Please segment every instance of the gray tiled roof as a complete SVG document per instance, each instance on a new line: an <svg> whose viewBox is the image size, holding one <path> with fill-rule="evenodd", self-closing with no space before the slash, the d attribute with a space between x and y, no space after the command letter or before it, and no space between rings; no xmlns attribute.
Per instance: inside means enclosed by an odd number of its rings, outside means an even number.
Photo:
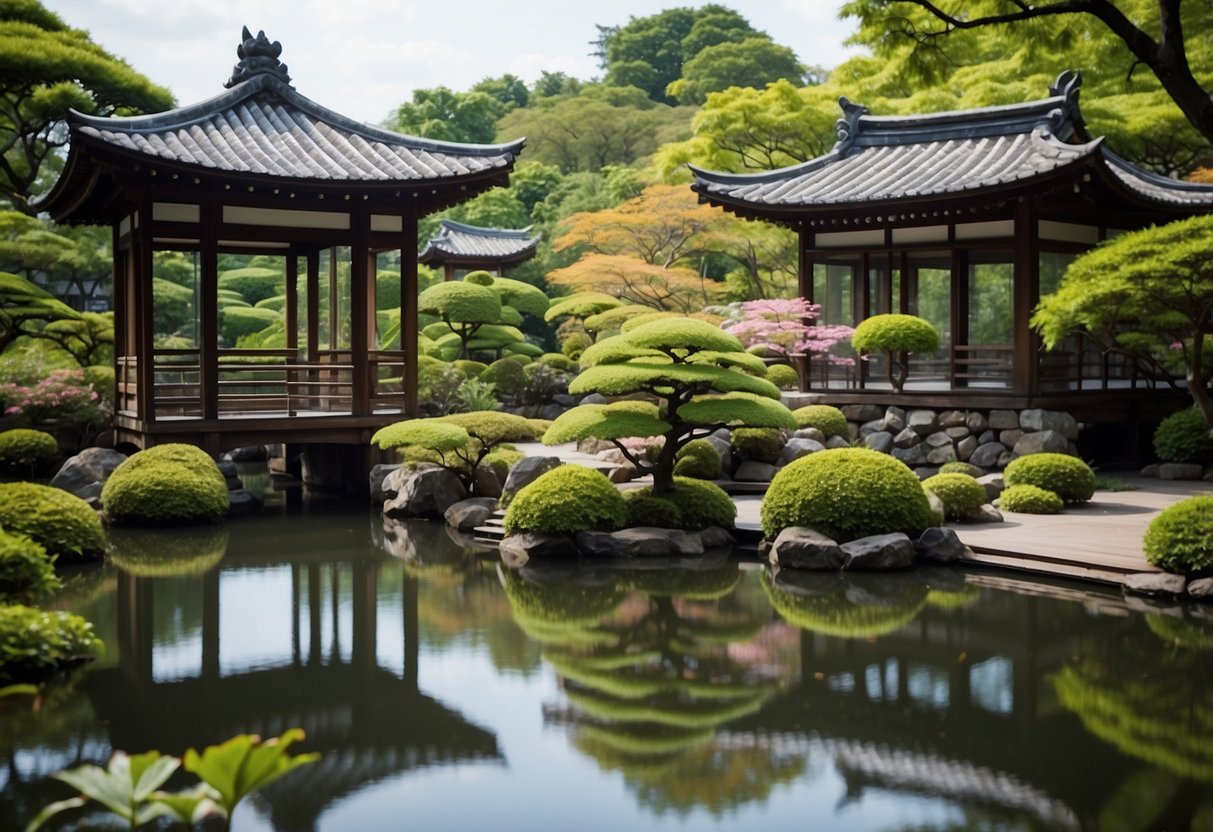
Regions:
<svg viewBox="0 0 1213 832"><path fill-rule="evenodd" d="M260 74L205 102L164 113L132 118L101 118L73 112L69 118L74 134L122 150L174 163L219 171L308 180L410 183L444 179L508 168L521 148L521 140L501 145L467 145L410 137L360 123L325 108L301 95L274 74Z"/></svg>
<svg viewBox="0 0 1213 832"><path fill-rule="evenodd" d="M438 233L427 244L419 259L423 263L465 259L470 260L500 261L525 259L533 253L539 241L540 236L529 237L532 227L517 229L483 228L443 219Z"/></svg>
<svg viewBox="0 0 1213 832"><path fill-rule="evenodd" d="M842 98L843 117L838 122L838 142L828 154L784 169L754 174L727 174L694 168L694 189L708 202L739 208L752 208L754 214L807 212L818 209L880 206L999 190L1035 180L1103 166L1125 194L1136 201L1177 206L1213 208L1213 187L1179 183L1144 172L1106 150L1101 139L1089 139L1077 108L1078 76L1063 74L1049 98L1022 104L906 117L871 116L866 109Z"/></svg>

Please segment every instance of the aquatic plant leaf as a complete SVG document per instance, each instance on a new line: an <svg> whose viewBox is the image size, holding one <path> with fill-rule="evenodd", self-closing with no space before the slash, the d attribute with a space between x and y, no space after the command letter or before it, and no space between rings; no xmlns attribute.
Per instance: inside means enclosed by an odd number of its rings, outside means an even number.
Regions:
<svg viewBox="0 0 1213 832"><path fill-rule="evenodd" d="M217 746L209 746L200 753L193 749L188 749L184 757L184 768L198 776L218 792L217 802L230 816L235 806L247 795L265 786L294 769L318 759L320 754L312 753L288 756L289 745L304 738L304 732L297 728L286 731L281 737L263 741L259 736L245 734L239 735Z"/></svg>
<svg viewBox="0 0 1213 832"><path fill-rule="evenodd" d="M37 829L48 819L58 813L84 805L89 799L98 803L134 828L167 814L167 807L147 803L148 798L176 771L180 764L178 759L153 750L132 756L119 751L114 753L105 769L94 765L84 765L57 773L52 776L78 790L82 797L53 804L44 809L27 828L27 832Z"/></svg>

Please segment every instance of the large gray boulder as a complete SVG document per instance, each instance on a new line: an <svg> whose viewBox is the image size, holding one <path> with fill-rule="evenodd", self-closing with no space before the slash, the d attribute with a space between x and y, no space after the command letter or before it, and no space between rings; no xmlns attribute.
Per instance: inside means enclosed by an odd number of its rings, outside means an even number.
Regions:
<svg viewBox="0 0 1213 832"><path fill-rule="evenodd" d="M813 529L806 527L787 527L780 532L770 548L769 562L782 568L814 570L837 570L842 568L846 557L839 544L827 536Z"/></svg>
<svg viewBox="0 0 1213 832"><path fill-rule="evenodd" d="M496 499L488 497L474 497L456 502L446 509L443 516L445 522L449 526L463 532L468 532L484 524L496 509Z"/></svg>
<svg viewBox="0 0 1213 832"><path fill-rule="evenodd" d="M103 484L116 467L126 460L126 455L111 449L91 447L66 460L48 484L52 487L59 488L79 496L90 486L96 483Z"/></svg>
<svg viewBox="0 0 1213 832"><path fill-rule="evenodd" d="M818 442L824 445L826 438L824 434L820 429L813 427L804 427L792 432L791 438L795 438L810 439Z"/></svg>
<svg viewBox="0 0 1213 832"><path fill-rule="evenodd" d="M934 411L921 409L911 411L907 414L906 423L907 427L922 436L926 436L938 430L939 426L938 419Z"/></svg>
<svg viewBox="0 0 1213 832"><path fill-rule="evenodd" d="M578 555L578 550L573 538L567 535L550 535L527 532L506 536L499 545L499 553L504 563L511 568L517 568L527 564L532 559L554 559L574 557Z"/></svg>
<svg viewBox="0 0 1213 832"><path fill-rule="evenodd" d="M961 542L953 529L940 527L926 529L915 543L915 549L919 558L923 561L949 563L959 560L972 553L970 549Z"/></svg>
<svg viewBox="0 0 1213 832"><path fill-rule="evenodd" d="M466 498L467 494L457 475L447 469L434 465L415 468L397 477L396 472L389 476L388 480L396 480L397 488L396 496L384 503L383 512L390 517L417 517L442 518L450 506Z"/></svg>
<svg viewBox="0 0 1213 832"><path fill-rule="evenodd" d="M777 471L775 466L767 463L751 460L747 460L739 465L733 476L734 480L742 482L768 482L773 478Z"/></svg>
<svg viewBox="0 0 1213 832"><path fill-rule="evenodd" d="M982 468L991 468L996 466L1002 454L1006 452L1006 448L999 442L995 441L985 443L978 446L973 452L968 461L972 464Z"/></svg>
<svg viewBox="0 0 1213 832"><path fill-rule="evenodd" d="M915 555L914 543L903 533L892 533L865 537L841 544L846 559L845 568L849 570L878 571L893 570L909 568L913 563Z"/></svg>
<svg viewBox="0 0 1213 832"><path fill-rule="evenodd" d="M581 532L576 535L575 541L582 554L631 558L643 557L698 556L703 554L704 546L699 535L678 530L653 527L633 527L610 533L598 532Z"/></svg>
<svg viewBox="0 0 1213 832"><path fill-rule="evenodd" d="M848 448L852 446L849 439L850 438L836 435L828 438L825 443L826 449Z"/></svg>
<svg viewBox="0 0 1213 832"><path fill-rule="evenodd" d="M945 429L963 426L966 424L966 415L963 411L955 410L950 410L940 413L939 418L939 426Z"/></svg>
<svg viewBox="0 0 1213 832"><path fill-rule="evenodd" d="M992 473L978 477L977 481L984 489L987 503L991 503L1000 496L1005 487L1005 482L1001 473Z"/></svg>
<svg viewBox="0 0 1213 832"><path fill-rule="evenodd" d="M971 458L973 454L979 446L978 437L971 435L962 439L956 443L956 452L958 459L967 461Z"/></svg>
<svg viewBox="0 0 1213 832"><path fill-rule="evenodd" d="M373 466L368 476L372 503L383 503L389 496L384 490L384 484L388 475L400 468L401 464L378 464ZM394 491L390 496L395 496Z"/></svg>
<svg viewBox="0 0 1213 832"><path fill-rule="evenodd" d="M1157 475L1160 480L1198 480L1202 478L1203 470L1202 465L1191 463L1163 463L1158 466Z"/></svg>
<svg viewBox="0 0 1213 832"><path fill-rule="evenodd" d="M1013 452L1016 457L1039 453L1066 453L1070 445L1067 440L1061 433L1051 430L1044 430L1031 433L1026 433L1013 445Z"/></svg>
<svg viewBox="0 0 1213 832"><path fill-rule="evenodd" d="M1057 432L1069 440L1076 440L1078 436L1078 424L1070 414L1065 412L1036 409L1023 410L1019 417L1020 426L1025 432L1048 431Z"/></svg>
<svg viewBox="0 0 1213 832"><path fill-rule="evenodd" d="M894 435L886 431L880 432L872 433L864 437L863 442L863 446L869 449L877 451L881 453L891 453L894 447Z"/></svg>
<svg viewBox="0 0 1213 832"><path fill-rule="evenodd" d="M1016 429L1020 427L1020 422L1018 413L1013 410L994 410L990 412L988 422L989 426L992 430L997 431L1012 429Z"/></svg>
<svg viewBox="0 0 1213 832"><path fill-rule="evenodd" d="M559 457L548 457L537 456L524 458L515 464L508 475L503 487L500 499L500 503L503 508L507 506L521 489L532 482L543 474L563 464Z"/></svg>
<svg viewBox="0 0 1213 832"><path fill-rule="evenodd" d="M955 449L951 444L934 448L927 453L926 461L932 465L941 465L958 460Z"/></svg>
<svg viewBox="0 0 1213 832"><path fill-rule="evenodd" d="M924 443L908 448L893 448L890 455L911 467L921 466L927 463L927 447Z"/></svg>
<svg viewBox="0 0 1213 832"><path fill-rule="evenodd" d="M1181 575L1162 572L1130 573L1125 577L1124 588L1127 592L1144 595L1157 595L1176 596L1184 594L1186 579Z"/></svg>
<svg viewBox="0 0 1213 832"><path fill-rule="evenodd" d="M792 437L788 440L781 452L777 462L777 466L782 466L809 454L824 450L824 445L820 442L812 440Z"/></svg>
<svg viewBox="0 0 1213 832"><path fill-rule="evenodd" d="M922 442L922 437L916 432L909 428L904 428L894 436L893 442L896 447L904 449L914 447Z"/></svg>
<svg viewBox="0 0 1213 832"><path fill-rule="evenodd" d="M889 406L886 410L884 416L885 430L895 434L904 429L906 425L906 411L900 407L894 406Z"/></svg>
<svg viewBox="0 0 1213 832"><path fill-rule="evenodd" d="M705 550L731 548L735 545L736 541L732 534L725 529L717 526L710 526L698 532Z"/></svg>
<svg viewBox="0 0 1213 832"><path fill-rule="evenodd" d="M853 422L863 423L881 419L885 411L876 405L870 404L850 404L839 408L848 421Z"/></svg>

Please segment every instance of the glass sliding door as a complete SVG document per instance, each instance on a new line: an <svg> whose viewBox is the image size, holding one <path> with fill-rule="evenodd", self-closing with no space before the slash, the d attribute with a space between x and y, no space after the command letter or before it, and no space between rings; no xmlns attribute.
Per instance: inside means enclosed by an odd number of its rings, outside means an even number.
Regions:
<svg viewBox="0 0 1213 832"><path fill-rule="evenodd" d="M932 353L921 353L910 356L910 374L906 386L947 387L950 382L950 360L953 337L952 313L953 297L951 255L948 251L932 252L915 252L907 254L907 312L929 322L940 333L939 349Z"/></svg>

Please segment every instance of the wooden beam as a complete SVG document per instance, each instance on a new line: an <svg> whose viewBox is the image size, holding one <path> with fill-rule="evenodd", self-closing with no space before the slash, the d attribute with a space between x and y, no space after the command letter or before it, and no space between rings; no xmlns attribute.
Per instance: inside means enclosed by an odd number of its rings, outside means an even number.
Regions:
<svg viewBox="0 0 1213 832"><path fill-rule="evenodd" d="M146 423L155 420L154 393L154 300L152 279L153 267L152 246L151 199L148 191L141 191L137 199L137 213L140 227L133 232L133 289L136 313L135 352L137 359L137 411L140 421Z"/></svg>

